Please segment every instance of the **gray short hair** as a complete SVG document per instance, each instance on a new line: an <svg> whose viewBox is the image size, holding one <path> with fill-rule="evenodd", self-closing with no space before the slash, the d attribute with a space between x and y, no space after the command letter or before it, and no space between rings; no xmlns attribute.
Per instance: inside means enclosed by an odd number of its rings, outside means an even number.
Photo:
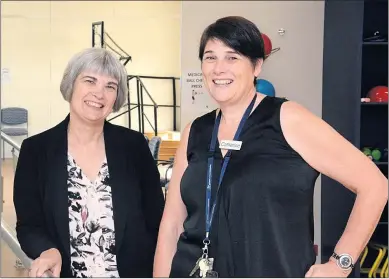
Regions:
<svg viewBox="0 0 389 279"><path fill-rule="evenodd" d="M74 55L69 62L64 72L60 86L60 90L65 100L70 102L73 92L74 83L77 77L84 71L91 71L98 74L106 74L118 80L118 88L117 97L113 106L113 112L117 112L124 104L128 88L127 83L127 73L125 68L115 56L108 50L101 48L88 48Z"/></svg>

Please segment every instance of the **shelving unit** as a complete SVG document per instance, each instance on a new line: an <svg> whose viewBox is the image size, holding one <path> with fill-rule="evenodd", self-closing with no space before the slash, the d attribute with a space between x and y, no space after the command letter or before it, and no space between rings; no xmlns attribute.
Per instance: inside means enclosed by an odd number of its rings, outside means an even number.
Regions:
<svg viewBox="0 0 389 279"><path fill-rule="evenodd" d="M375 86L388 86L388 1L365 1L364 6L363 36L362 49L362 60L361 89L360 93L361 98L367 97L368 91ZM388 149L388 102L384 103L361 103L360 120L360 148L367 147L377 148L383 153L385 148ZM367 248L368 252L361 268L361 277L368 277L375 262L378 263L378 269L383 267L384 263L387 258L388 251L385 252L385 246L388 247L388 204L386 204L385 210L381 217L378 225ZM384 175L388 178L388 156L382 160L375 162ZM373 42L366 41L366 37L370 37L375 33L380 35L387 41ZM375 244L381 245L381 250L384 254L381 260L377 259L379 247L372 246ZM380 277L378 271L376 277Z"/></svg>
<svg viewBox="0 0 389 279"><path fill-rule="evenodd" d="M363 45L375 45L388 46L388 42L363 42Z"/></svg>
<svg viewBox="0 0 389 279"><path fill-rule="evenodd" d="M375 86L388 86L388 0L366 0L364 1L326 1L325 6L324 48L323 71L323 97L322 118L359 149L366 147L378 148L382 151L388 147L388 103L362 103L360 98L365 98L369 90ZM321 253L322 263L327 261L343 232L355 201L355 195L335 181L322 175L321 196L321 223ZM388 247L388 204L372 237L365 257L361 257L350 277L369 277L368 273L378 254L378 250L384 246ZM388 159L374 162L384 175L388 176ZM378 34L382 36L382 41L366 41L366 37L371 37ZM388 251L386 250L379 267L381 267L387 257ZM380 248L371 245L377 243L384 245ZM377 272L376 277L382 277Z"/></svg>

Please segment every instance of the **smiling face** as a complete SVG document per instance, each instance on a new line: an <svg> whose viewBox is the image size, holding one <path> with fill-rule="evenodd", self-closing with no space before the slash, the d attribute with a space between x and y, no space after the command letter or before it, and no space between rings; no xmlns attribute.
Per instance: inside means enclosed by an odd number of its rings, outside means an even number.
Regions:
<svg viewBox="0 0 389 279"><path fill-rule="evenodd" d="M258 61L255 68L249 58L242 55L219 40L210 39L205 46L202 64L202 71L205 85L214 100L220 104L236 102L250 92L255 89L253 81L259 74L261 70L262 60Z"/></svg>
<svg viewBox="0 0 389 279"><path fill-rule="evenodd" d="M80 118L88 122L104 122L107 116L112 112L115 101L117 97L118 85L118 81L110 76L88 72L83 72L75 79L73 94L70 103L70 107L71 113L75 114Z"/></svg>

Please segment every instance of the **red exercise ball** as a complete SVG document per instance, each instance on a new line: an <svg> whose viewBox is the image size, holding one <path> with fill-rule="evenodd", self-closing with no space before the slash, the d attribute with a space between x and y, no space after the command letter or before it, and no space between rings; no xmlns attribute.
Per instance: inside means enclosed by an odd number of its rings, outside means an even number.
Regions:
<svg viewBox="0 0 389 279"><path fill-rule="evenodd" d="M267 56L271 54L272 48L272 43L270 39L266 34L262 33L262 36L264 43L265 56Z"/></svg>
<svg viewBox="0 0 389 279"><path fill-rule="evenodd" d="M388 102L388 87L386 86L376 86L369 90L367 97L369 97L372 103L373 102L377 102L379 103L384 102Z"/></svg>

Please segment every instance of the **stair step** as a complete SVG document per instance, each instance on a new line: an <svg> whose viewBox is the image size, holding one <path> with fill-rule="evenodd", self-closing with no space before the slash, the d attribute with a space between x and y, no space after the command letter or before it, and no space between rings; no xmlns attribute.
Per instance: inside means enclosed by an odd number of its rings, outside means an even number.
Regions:
<svg viewBox="0 0 389 279"><path fill-rule="evenodd" d="M179 146L180 142L179 141L167 140L162 140L160 148L159 156L161 160L168 160L175 157L176 151Z"/></svg>
<svg viewBox="0 0 389 279"><path fill-rule="evenodd" d="M172 158L174 158L174 154L173 156L160 154L159 156L159 160L163 160L167 161L171 159Z"/></svg>
<svg viewBox="0 0 389 279"><path fill-rule="evenodd" d="M168 149L177 149L179 146L180 142L178 141L166 141L162 140L161 145L161 147Z"/></svg>

